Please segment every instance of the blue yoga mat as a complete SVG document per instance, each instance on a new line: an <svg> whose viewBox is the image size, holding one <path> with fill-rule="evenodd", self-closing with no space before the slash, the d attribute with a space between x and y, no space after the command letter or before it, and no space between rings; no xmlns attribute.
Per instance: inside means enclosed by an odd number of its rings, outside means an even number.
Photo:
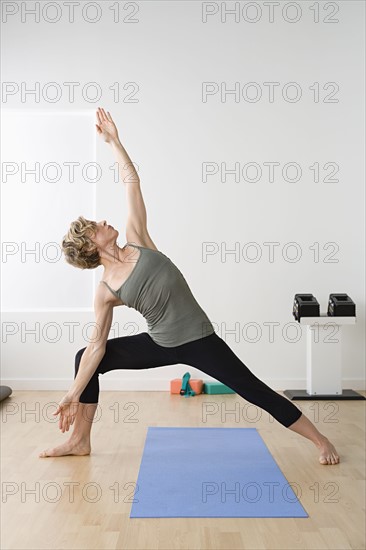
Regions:
<svg viewBox="0 0 366 550"><path fill-rule="evenodd" d="M309 517L297 497L298 485L293 484L294 490L282 473L259 434L255 428L206 428L178 427L149 427L147 435L131 509L130 518L143 517Z"/></svg>

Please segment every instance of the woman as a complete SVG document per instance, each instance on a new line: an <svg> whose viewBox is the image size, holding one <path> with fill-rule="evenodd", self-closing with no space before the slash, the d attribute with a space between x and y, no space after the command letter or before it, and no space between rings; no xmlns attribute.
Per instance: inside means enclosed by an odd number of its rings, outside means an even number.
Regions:
<svg viewBox="0 0 366 550"><path fill-rule="evenodd" d="M216 333L210 321L193 296L182 273L167 256L157 249L148 232L146 210L141 192L139 178L127 153L120 142L117 129L109 113L98 107L96 128L98 133L112 148L119 164L120 176L126 187L128 214L126 225L127 242L121 249L116 242L119 233L104 220L98 223L87 220L81 216L72 225L61 243L67 262L81 269L93 269L103 264L104 272L95 296L96 325L90 344L76 353L74 383L53 414L60 414L59 427L63 433L74 424L74 430L68 441L40 453L39 457L90 454L90 432L99 397L98 376L114 369L145 369L181 363L195 367L227 385L248 401L266 410L282 425L312 441L320 451L319 461L322 465L339 463L339 456L331 443L291 401L274 391L255 376ZM147 321L148 332L108 340L114 306L125 305L140 311Z"/></svg>

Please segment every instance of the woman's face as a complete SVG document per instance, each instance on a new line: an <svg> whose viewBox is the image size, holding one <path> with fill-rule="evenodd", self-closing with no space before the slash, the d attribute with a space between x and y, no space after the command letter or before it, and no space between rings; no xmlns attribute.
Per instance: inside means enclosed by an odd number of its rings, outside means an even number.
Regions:
<svg viewBox="0 0 366 550"><path fill-rule="evenodd" d="M98 247L103 248L107 245L115 242L119 234L119 232L111 226L107 224L106 219L96 223L96 232L91 237L91 239Z"/></svg>

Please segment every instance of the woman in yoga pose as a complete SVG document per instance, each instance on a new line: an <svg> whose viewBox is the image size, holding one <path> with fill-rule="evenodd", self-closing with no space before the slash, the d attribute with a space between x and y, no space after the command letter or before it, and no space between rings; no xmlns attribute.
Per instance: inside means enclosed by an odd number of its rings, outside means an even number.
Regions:
<svg viewBox="0 0 366 550"><path fill-rule="evenodd" d="M74 381L69 391L59 404L54 414L59 415L59 428L64 433L74 424L73 432L66 443L39 453L39 457L90 454L90 432L99 397L99 375L115 369L146 369L181 363L193 366L230 387L240 396L270 413L279 423L312 441L320 452L319 463L331 465L338 464L339 457L333 445L291 401L273 390L256 377L216 333L209 319L192 294L182 273L166 255L157 249L148 232L146 210L141 191L139 177L127 153L119 140L118 132L110 113L98 108L96 131L112 147L118 163L120 176L125 185L128 209L126 224L126 244L121 248L117 243L118 231L103 221L98 222L87 220L81 216L73 222L61 244L67 263L82 269L93 269L103 264L104 272L95 296L96 325L90 344L76 353ZM108 339L113 315L113 307L124 305L138 310L147 321L148 331L134 335Z"/></svg>

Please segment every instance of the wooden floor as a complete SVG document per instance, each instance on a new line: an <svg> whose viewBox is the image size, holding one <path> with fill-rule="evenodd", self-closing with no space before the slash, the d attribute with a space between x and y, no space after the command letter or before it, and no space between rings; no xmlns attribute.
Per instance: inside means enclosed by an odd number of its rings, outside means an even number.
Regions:
<svg viewBox="0 0 366 550"><path fill-rule="evenodd" d="M295 401L297 405L334 444L341 457L340 465L324 466L319 463L317 450L311 442L285 428L263 411L251 407L238 395L201 395L186 399L166 392L100 392L100 403L92 431L92 454L84 457L38 458L40 450L67 440L70 432L62 434L52 413L65 392L35 391L14 391L11 397L1 403L1 482L2 488L1 549L167 549L333 549L365 549L365 401ZM301 490L300 500L310 518L285 519L257 518L128 518L148 426L256 427L287 480L298 484ZM203 422L203 407L204 403L215 403L217 411ZM236 407L240 418L228 413ZM262 412L254 422L255 413Z"/></svg>

